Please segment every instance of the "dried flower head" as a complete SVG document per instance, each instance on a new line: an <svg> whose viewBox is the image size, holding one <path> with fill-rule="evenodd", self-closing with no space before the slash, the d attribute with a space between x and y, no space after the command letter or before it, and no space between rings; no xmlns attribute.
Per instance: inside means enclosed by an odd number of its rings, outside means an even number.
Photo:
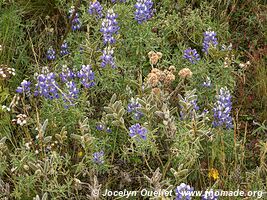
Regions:
<svg viewBox="0 0 267 200"><path fill-rule="evenodd" d="M20 114L16 116L16 119L13 119L12 122L17 124L21 126L24 126L27 122L27 115L23 114Z"/></svg>
<svg viewBox="0 0 267 200"><path fill-rule="evenodd" d="M171 81L172 83L175 79L175 75L170 72L168 72L164 81L164 84L169 85L171 84Z"/></svg>
<svg viewBox="0 0 267 200"><path fill-rule="evenodd" d="M7 79L11 78L10 77L15 75L15 69L13 68L11 68L6 65L0 65L0 79L5 79L3 80Z"/></svg>
<svg viewBox="0 0 267 200"><path fill-rule="evenodd" d="M150 60L150 64L154 65L158 63L159 59L163 58L162 57L162 53L161 52L157 52L151 51L148 53L148 56Z"/></svg>
<svg viewBox="0 0 267 200"><path fill-rule="evenodd" d="M192 77L192 73L190 69L188 68L184 68L180 70L178 74L181 78L191 78Z"/></svg>
<svg viewBox="0 0 267 200"><path fill-rule="evenodd" d="M175 66L171 65L168 70L173 73L173 72L177 71L176 70Z"/></svg>
<svg viewBox="0 0 267 200"><path fill-rule="evenodd" d="M161 91L161 89L157 87L152 89L152 93L156 95L160 95Z"/></svg>
<svg viewBox="0 0 267 200"><path fill-rule="evenodd" d="M157 74L151 72L150 74L149 72L147 79L147 83L153 87L157 86L157 85L159 82L159 76L158 78Z"/></svg>

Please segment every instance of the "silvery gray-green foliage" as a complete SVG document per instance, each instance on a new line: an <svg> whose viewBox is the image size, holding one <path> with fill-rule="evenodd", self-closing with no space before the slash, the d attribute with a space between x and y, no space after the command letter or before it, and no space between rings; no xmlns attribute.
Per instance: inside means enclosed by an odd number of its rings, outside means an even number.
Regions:
<svg viewBox="0 0 267 200"><path fill-rule="evenodd" d="M176 124L176 120L173 114L175 113L176 109L177 108L174 108L170 111L167 104L164 103L162 106L162 111L156 111L155 114L159 116L163 121L163 125L164 125L165 132L168 138L174 138L177 132Z"/></svg>
<svg viewBox="0 0 267 200"><path fill-rule="evenodd" d="M115 95L117 94L113 94L113 95L108 106L104 107L104 109L107 114L104 116L108 119L112 121L111 123L116 126L121 127L125 129L126 129L124 122L124 120L123 116L125 112L125 110L122 104L122 101L120 100L116 101L117 96Z"/></svg>
<svg viewBox="0 0 267 200"><path fill-rule="evenodd" d="M6 184L0 177L0 199L7 200L9 199L10 193L10 186L7 182Z"/></svg>
<svg viewBox="0 0 267 200"><path fill-rule="evenodd" d="M1 138L0 143L0 175L2 175L7 168L8 167L7 158L8 148L6 144L7 137L6 139L6 137L2 137L4 138Z"/></svg>
<svg viewBox="0 0 267 200"><path fill-rule="evenodd" d="M39 195L35 195L37 196L32 199L35 200L47 200L48 196L47 192L43 194L44 195L40 197Z"/></svg>

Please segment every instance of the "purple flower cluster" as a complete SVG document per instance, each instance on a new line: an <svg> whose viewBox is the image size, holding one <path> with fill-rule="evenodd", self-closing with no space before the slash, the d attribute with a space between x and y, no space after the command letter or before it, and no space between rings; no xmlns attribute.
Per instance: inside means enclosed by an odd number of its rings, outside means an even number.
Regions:
<svg viewBox="0 0 267 200"><path fill-rule="evenodd" d="M71 27L73 31L80 30L82 24L79 18L79 14L76 12L74 15L74 16L71 23ZM75 11L73 7L69 10L69 18L71 19L74 12Z"/></svg>
<svg viewBox="0 0 267 200"><path fill-rule="evenodd" d="M77 73L77 77L81 79L81 82L84 87L87 88L93 87L95 85L94 78L94 71L93 73L92 69L90 65L82 65L82 66L81 70Z"/></svg>
<svg viewBox="0 0 267 200"><path fill-rule="evenodd" d="M115 41L114 34L117 34L120 27L118 25L118 21L117 23L116 19L118 16L118 15L114 13L113 9L109 9L107 12L106 18L102 20L102 26L100 30L103 34L103 41L105 45L108 44L114 44L116 40Z"/></svg>
<svg viewBox="0 0 267 200"><path fill-rule="evenodd" d="M60 54L61 56L68 55L69 54L68 45L66 41L65 40L61 46L60 50Z"/></svg>
<svg viewBox="0 0 267 200"><path fill-rule="evenodd" d="M146 133L147 135L147 130L144 126L143 128L138 122L137 124L133 125L129 128L130 134L129 133L130 137L134 137L134 136L138 135L144 140L148 139L147 138Z"/></svg>
<svg viewBox="0 0 267 200"><path fill-rule="evenodd" d="M221 127L225 126L228 129L233 127L232 119L231 114L232 107L231 96L230 91L225 87L226 88L221 88L219 92L219 95L216 96L216 101L213 108L214 117L213 126L216 127Z"/></svg>
<svg viewBox="0 0 267 200"><path fill-rule="evenodd" d="M196 50L197 49L193 49L189 48L185 50L184 49L184 54L183 58L187 59L188 61L194 64L201 59L200 58L200 57Z"/></svg>
<svg viewBox="0 0 267 200"><path fill-rule="evenodd" d="M56 53L52 46L48 48L50 49L47 50L47 59L50 60L55 60L56 58Z"/></svg>
<svg viewBox="0 0 267 200"><path fill-rule="evenodd" d="M99 2L97 1L93 1L95 2L91 2L89 7L88 12L90 15L95 15L99 18L101 18L103 16L102 12L103 8Z"/></svg>
<svg viewBox="0 0 267 200"><path fill-rule="evenodd" d="M176 196L175 200L191 200L191 195L193 194L190 194L194 191L193 187L189 187L191 186L184 184L186 183L182 183L178 186L177 187L175 191Z"/></svg>
<svg viewBox="0 0 267 200"><path fill-rule="evenodd" d="M102 124L97 124L96 127L97 130L100 131L104 130L105 126Z"/></svg>
<svg viewBox="0 0 267 200"><path fill-rule="evenodd" d="M102 62L101 65L103 68L107 66L108 65L109 65L113 68L116 68L115 61L114 56L113 58L114 50L112 49L115 49L110 47L110 46L106 47L105 47L103 51L103 55L101 57Z"/></svg>
<svg viewBox="0 0 267 200"><path fill-rule="evenodd" d="M76 74L69 68L65 65L62 67L62 71L59 75L60 78L63 83L64 81L64 83L69 81L70 80L71 80L76 77Z"/></svg>
<svg viewBox="0 0 267 200"><path fill-rule="evenodd" d="M107 126L101 123L97 123L96 128L98 131L103 131L104 129L107 133L111 133L112 131L109 127L105 127Z"/></svg>
<svg viewBox="0 0 267 200"><path fill-rule="evenodd" d="M202 196L202 200L218 200L218 194L217 196L213 190L209 190L211 191L205 191L205 192Z"/></svg>
<svg viewBox="0 0 267 200"><path fill-rule="evenodd" d="M128 109L126 110L130 113L134 113L134 115L135 119L139 120L143 115L143 113L137 109L140 108L141 108L141 104L140 103L139 104L137 100L132 98L131 101L132 102L128 104Z"/></svg>
<svg viewBox="0 0 267 200"><path fill-rule="evenodd" d="M140 24L148 20L153 17L155 10L151 7L153 7L153 3L152 0L137 0L136 4L135 5L136 10L135 13L135 20Z"/></svg>
<svg viewBox="0 0 267 200"><path fill-rule="evenodd" d="M211 87L211 82L210 77L206 77L206 81L203 81L205 82L201 85L204 87L209 87L207 88Z"/></svg>
<svg viewBox="0 0 267 200"><path fill-rule="evenodd" d="M184 98L181 97L180 102L181 102L180 105L180 114L181 120L184 120L190 118L191 120L193 113L194 110L195 112L199 110L199 106L197 104L197 97L193 100L188 100L190 99L186 97Z"/></svg>
<svg viewBox="0 0 267 200"><path fill-rule="evenodd" d="M102 151L98 152L95 152L93 155L93 159L94 163L99 164L103 164L104 162L104 152Z"/></svg>
<svg viewBox="0 0 267 200"><path fill-rule="evenodd" d="M216 33L213 31L207 31L203 34L204 36L203 47L202 51L206 53L207 54L209 49L211 46L215 47L219 44L218 43L216 36Z"/></svg>
<svg viewBox="0 0 267 200"><path fill-rule="evenodd" d="M55 73L51 73L53 72L46 74L41 74L37 76L37 81L36 88L34 92L34 96L42 96L48 99L52 99L59 98L58 90L58 86L55 79L56 77Z"/></svg>
<svg viewBox="0 0 267 200"><path fill-rule="evenodd" d="M23 80L20 85L21 86L17 87L16 92L19 93L23 94L23 93L28 96L30 95L30 90L31 90L30 88L31 82L24 80Z"/></svg>
<svg viewBox="0 0 267 200"><path fill-rule="evenodd" d="M70 81L66 83L66 88L67 86L68 92L67 97L70 99L77 99L78 97L79 90L76 85L74 81Z"/></svg>

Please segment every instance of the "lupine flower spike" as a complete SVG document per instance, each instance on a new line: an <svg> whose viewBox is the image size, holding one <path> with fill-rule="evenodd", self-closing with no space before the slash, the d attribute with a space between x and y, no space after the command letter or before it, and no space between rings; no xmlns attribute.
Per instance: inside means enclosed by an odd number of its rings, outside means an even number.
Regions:
<svg viewBox="0 0 267 200"><path fill-rule="evenodd" d="M56 54L55 50L51 47L50 46L47 52L47 59L50 60L55 60L56 59L56 55L54 54Z"/></svg>
<svg viewBox="0 0 267 200"><path fill-rule="evenodd" d="M178 186L177 187L175 191L176 195L176 196L175 200L191 200L191 194L189 193L192 193L194 189L188 185L184 184L186 183L182 183Z"/></svg>
<svg viewBox="0 0 267 200"><path fill-rule="evenodd" d="M73 31L80 30L82 24L79 18L79 14L76 12L74 15L74 16L71 23L72 23L71 26L71 27ZM75 12L74 8L75 7L71 7L71 9L69 11L69 17L71 20L74 10Z"/></svg>
<svg viewBox="0 0 267 200"><path fill-rule="evenodd" d="M103 68L107 66L108 65L109 65L113 68L116 68L114 56L113 58L114 50L114 48L111 48L109 45L108 47L105 47L104 51L103 49L103 55L101 57L102 62L101 65Z"/></svg>
<svg viewBox="0 0 267 200"><path fill-rule="evenodd" d="M112 9L109 9L108 11L105 19L103 19L102 24L102 26L100 30L103 34L103 42L105 45L108 44L114 44L116 40L115 41L114 34L117 34L119 29L120 29L116 20L117 16L118 17L117 13L116 15Z"/></svg>
<svg viewBox="0 0 267 200"><path fill-rule="evenodd" d="M30 88L31 82L24 80L20 83L22 84L18 87L17 88L16 92L19 93L23 94L23 93L28 96L30 95Z"/></svg>
<svg viewBox="0 0 267 200"><path fill-rule="evenodd" d="M200 57L196 50L197 49L193 49L189 48L185 50L184 49L184 54L183 58L187 59L188 61L194 64L201 59L200 58Z"/></svg>
<svg viewBox="0 0 267 200"><path fill-rule="evenodd" d="M233 127L232 119L231 114L232 107L231 96L230 91L225 87L226 88L221 88L218 95L216 97L216 101L214 104L213 112L214 114L214 119L213 123L212 123L214 127L224 127L224 126L228 129Z"/></svg>
<svg viewBox="0 0 267 200"><path fill-rule="evenodd" d="M93 1L95 2L91 2L89 7L88 12L90 15L94 15L98 17L99 18L101 18L103 16L102 12L103 8L99 2L97 1Z"/></svg>
<svg viewBox="0 0 267 200"><path fill-rule="evenodd" d="M128 104L128 109L126 110L130 113L134 113L134 115L135 119L139 120L143 115L143 113L137 109L140 108L141 108L141 104L140 103L139 104L137 100L132 98L131 101L132 102Z"/></svg>
<svg viewBox="0 0 267 200"><path fill-rule="evenodd" d="M93 155L93 161L97 164L103 164L104 162L104 152L102 151L98 152L95 152Z"/></svg>
<svg viewBox="0 0 267 200"><path fill-rule="evenodd" d="M202 51L206 53L207 54L209 49L211 46L215 47L219 44L218 43L216 36L216 33L213 31L207 31L203 34L204 36L203 47Z"/></svg>
<svg viewBox="0 0 267 200"><path fill-rule="evenodd" d="M133 125L129 128L130 134L129 133L130 137L134 137L134 136L138 135L144 140L148 139L147 138L147 134L146 136L147 132L147 130L144 126L143 128L138 122L137 124Z"/></svg>
<svg viewBox="0 0 267 200"><path fill-rule="evenodd" d="M77 75L81 80L82 85L86 88L89 88L94 86L95 85L94 78L95 77L90 65L82 65L82 69L77 73Z"/></svg>
<svg viewBox="0 0 267 200"><path fill-rule="evenodd" d="M135 13L135 20L140 24L148 20L153 17L155 10L154 8L153 10L153 4L152 0L137 0L136 4L135 5L136 10Z"/></svg>
<svg viewBox="0 0 267 200"><path fill-rule="evenodd" d="M58 84L57 84L55 79L56 77L55 73L51 73L53 72L46 74L41 74L37 76L37 81L36 88L34 92L34 95L37 96L42 96L44 97L53 100L51 99L59 98L58 89Z"/></svg>
<svg viewBox="0 0 267 200"><path fill-rule="evenodd" d="M62 71L59 75L60 78L63 83L64 81L64 83L69 81L75 78L76 76L76 74L69 68L65 65L62 66Z"/></svg>
<svg viewBox="0 0 267 200"><path fill-rule="evenodd" d="M68 45L66 41L65 40L61 46L60 53L61 56L68 55L69 54Z"/></svg>
<svg viewBox="0 0 267 200"><path fill-rule="evenodd" d="M204 87L209 87L207 88L211 87L211 82L210 77L206 77L206 81L202 84L203 86Z"/></svg>

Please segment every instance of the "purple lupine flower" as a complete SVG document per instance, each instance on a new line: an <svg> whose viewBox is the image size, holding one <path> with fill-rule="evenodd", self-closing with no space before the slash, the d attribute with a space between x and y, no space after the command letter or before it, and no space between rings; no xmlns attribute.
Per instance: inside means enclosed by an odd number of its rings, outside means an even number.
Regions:
<svg viewBox="0 0 267 200"><path fill-rule="evenodd" d="M184 119L192 118L193 112L193 111L197 112L199 110L199 106L197 104L197 97L198 96L194 95L195 99L193 100L188 100L190 99L186 97L182 98L181 96L180 103L181 101L180 106L180 114L181 120L186 120Z"/></svg>
<svg viewBox="0 0 267 200"><path fill-rule="evenodd" d="M69 54L68 45L66 41L65 40L61 46L60 50L60 54L61 56L68 55Z"/></svg>
<svg viewBox="0 0 267 200"><path fill-rule="evenodd" d="M82 65L82 66L81 70L77 73L77 78L78 76L81 80L82 85L86 88L89 88L94 86L95 85L94 78L94 72L92 70L90 65Z"/></svg>
<svg viewBox="0 0 267 200"><path fill-rule="evenodd" d="M70 99L76 99L78 98L79 90L76 85L74 81L70 81L66 83L66 88L67 86L68 92L67 97Z"/></svg>
<svg viewBox="0 0 267 200"><path fill-rule="evenodd" d="M194 64L201 59L200 58L200 57L196 50L197 49L193 49L189 48L185 50L184 49L184 54L183 58L187 59L189 61Z"/></svg>
<svg viewBox="0 0 267 200"><path fill-rule="evenodd" d="M22 94L23 93L28 96L30 95L30 88L31 82L24 80L23 80L20 85L21 86L17 87L16 91L17 93L21 93Z"/></svg>
<svg viewBox="0 0 267 200"><path fill-rule="evenodd" d="M214 104L213 110L214 114L214 120L212 123L214 127L221 127L225 126L228 129L233 127L232 119L231 114L232 107L231 96L230 91L225 87L226 88L221 88L219 92L219 95L216 96L216 101Z"/></svg>
<svg viewBox="0 0 267 200"><path fill-rule="evenodd" d="M75 78L76 76L76 74L69 68L65 65L63 65L62 70L62 71L59 75L60 78L63 83L64 81L64 83Z"/></svg>
<svg viewBox="0 0 267 200"><path fill-rule="evenodd" d="M101 18L103 16L102 12L103 8L99 2L97 1L93 1L95 2L91 2L89 7L88 12L90 15L95 15L99 18Z"/></svg>
<svg viewBox="0 0 267 200"><path fill-rule="evenodd" d="M47 55L46 55L48 60L55 60L56 58L56 54L55 56L56 53L52 46L48 48L50 49L47 50Z"/></svg>
<svg viewBox="0 0 267 200"><path fill-rule="evenodd" d="M79 14L77 12L74 14L74 18L73 18L71 23L71 27L73 31L80 30L82 24L79 18ZM73 6L69 11L69 18L72 18L73 12L75 11Z"/></svg>
<svg viewBox="0 0 267 200"><path fill-rule="evenodd" d="M143 113L137 109L140 108L141 108L141 104L137 102L139 101L138 100L133 98L131 99L131 103L128 104L127 112L128 111L130 113L134 113L134 115L135 119L139 120L143 115Z"/></svg>
<svg viewBox="0 0 267 200"><path fill-rule="evenodd" d="M104 162L104 152L102 151L98 152L95 152L93 155L93 161L97 164L103 164Z"/></svg>
<svg viewBox="0 0 267 200"><path fill-rule="evenodd" d="M138 122L137 124L133 125L129 128L130 134L129 133L130 137L134 137L134 136L138 135L144 140L148 139L147 138L146 133L147 135L147 130L144 126L143 128Z"/></svg>
<svg viewBox="0 0 267 200"><path fill-rule="evenodd" d="M216 33L213 31L208 31L204 32L203 49L201 50L207 54L209 49L211 46L215 47L219 44L218 43L216 36Z"/></svg>
<svg viewBox="0 0 267 200"><path fill-rule="evenodd" d="M151 7L153 7L153 3L152 0L137 0L137 1L134 7L136 8L135 15L135 20L140 24L148 20L153 17L155 11L156 10Z"/></svg>
<svg viewBox="0 0 267 200"><path fill-rule="evenodd" d="M118 21L117 23L116 19L118 16L118 15L114 13L113 9L109 9L107 12L106 18L102 20L102 26L100 30L102 32L103 36L103 41L105 45L108 44L112 44L116 41L114 37L114 34L117 34L120 27L118 25Z"/></svg>
<svg viewBox="0 0 267 200"><path fill-rule="evenodd" d="M67 93L62 94L63 101L68 104L64 105L65 108L70 108L68 107L73 106L75 105L73 100L78 98L79 90L76 85L74 81L69 81L66 83Z"/></svg>
<svg viewBox="0 0 267 200"><path fill-rule="evenodd" d="M111 133L113 131L108 127L107 126L106 131L107 133Z"/></svg>
<svg viewBox="0 0 267 200"><path fill-rule="evenodd" d="M58 85L55 80L56 76L53 72L46 74L41 74L37 76L37 81L36 88L34 92L34 95L37 96L42 96L44 97L53 100L51 99L59 98L58 89Z"/></svg>
<svg viewBox="0 0 267 200"><path fill-rule="evenodd" d="M210 77L206 77L206 81L201 85L204 87L211 87L211 82Z"/></svg>
<svg viewBox="0 0 267 200"><path fill-rule="evenodd" d="M189 187L191 186L184 184L186 183L182 183L178 186L177 187L175 191L176 196L175 200L191 200L191 196L193 191L194 191L193 187Z"/></svg>
<svg viewBox="0 0 267 200"><path fill-rule="evenodd" d="M96 127L97 130L100 131L104 130L105 126L102 124L97 124Z"/></svg>
<svg viewBox="0 0 267 200"><path fill-rule="evenodd" d="M206 192L202 195L202 200L218 200L218 195L216 195L214 191L212 189L208 191L204 191Z"/></svg>
<svg viewBox="0 0 267 200"><path fill-rule="evenodd" d="M113 68L116 68L114 56L113 58L114 50L114 48L111 48L109 45L108 47L105 47L104 51L103 49L103 55L101 57L102 62L101 65L103 68L107 66L108 65L109 65Z"/></svg>

